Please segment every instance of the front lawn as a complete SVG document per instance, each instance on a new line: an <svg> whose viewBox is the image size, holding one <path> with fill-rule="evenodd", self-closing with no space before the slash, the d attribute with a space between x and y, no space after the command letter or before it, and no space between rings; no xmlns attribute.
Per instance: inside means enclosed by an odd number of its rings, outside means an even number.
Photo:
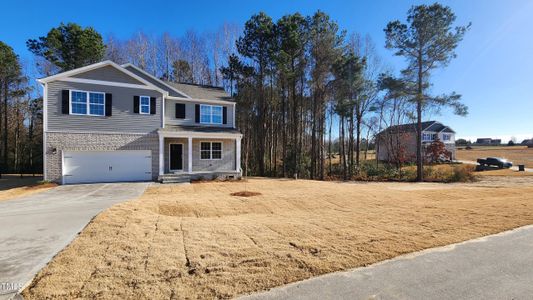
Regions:
<svg viewBox="0 0 533 300"><path fill-rule="evenodd" d="M186 185L153 185L139 199L114 206L94 219L76 240L43 269L23 295L26 299L62 298L137 299L228 298L269 288L326 273L363 266L406 253L474 238L533 223L533 177L526 177L518 183L508 180L464 184L408 183L347 183L300 180L251 179L247 182L217 182ZM229 194L246 190L262 193L252 197L236 197Z"/></svg>
<svg viewBox="0 0 533 300"><path fill-rule="evenodd" d="M2 174L2 178L0 178L0 201L8 200L44 191L56 186L56 184L52 183L41 183L42 176L32 176L26 175L22 177L18 174Z"/></svg>

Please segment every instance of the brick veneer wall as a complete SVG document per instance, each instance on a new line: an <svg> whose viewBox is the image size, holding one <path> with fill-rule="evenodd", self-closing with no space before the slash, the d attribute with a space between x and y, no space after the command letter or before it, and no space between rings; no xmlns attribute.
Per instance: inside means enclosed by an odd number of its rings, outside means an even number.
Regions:
<svg viewBox="0 0 533 300"><path fill-rule="evenodd" d="M155 132L147 134L118 134L96 133L70 133L48 132L45 133L46 143L45 151L46 151L45 161L46 171L45 178L50 181L61 183L62 179L62 151L99 151L122 150L152 150L152 179L157 180L159 169L159 145L158 134Z"/></svg>

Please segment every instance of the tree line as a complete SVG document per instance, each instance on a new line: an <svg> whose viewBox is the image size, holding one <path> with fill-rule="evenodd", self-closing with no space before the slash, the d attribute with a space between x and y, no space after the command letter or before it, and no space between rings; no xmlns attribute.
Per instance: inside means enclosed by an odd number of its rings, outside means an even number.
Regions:
<svg viewBox="0 0 533 300"><path fill-rule="evenodd" d="M457 114L467 114L457 93L437 96L430 95L431 71L446 66L455 55L455 49L469 26L454 26L455 16L450 8L437 4L414 6L408 11L407 22L393 21L385 26L386 47L406 59L407 65L398 75L389 70L377 54L376 46L370 37L348 32L321 10L307 17L299 13L289 14L275 20L263 12L253 15L242 27L225 23L215 32L201 33L191 30L179 37L166 33L154 37L139 31L124 41L110 34L105 41L99 33L90 27L83 28L74 23L62 24L50 30L46 36L27 40L27 47L34 54L37 70L44 77L107 59L120 64L129 62L164 80L205 85L222 86L237 100L237 125L244 135L242 146L244 172L251 175L324 179L330 177L349 179L357 174L376 134L388 126L415 120L420 124L423 113L451 105ZM2 125L2 170L20 169L42 144L42 100L28 97L34 93L26 87L28 79L16 65L18 58L14 53L5 54L3 49L1 63L12 64L13 72L0 75L4 93L3 120L12 126ZM27 145L26 140L31 140L35 147ZM421 145L420 138L417 142L420 155Z"/></svg>

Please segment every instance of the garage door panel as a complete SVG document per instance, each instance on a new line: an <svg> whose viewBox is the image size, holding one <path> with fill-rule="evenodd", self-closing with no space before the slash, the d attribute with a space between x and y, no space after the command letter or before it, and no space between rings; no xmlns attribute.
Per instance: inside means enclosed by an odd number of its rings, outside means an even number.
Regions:
<svg viewBox="0 0 533 300"><path fill-rule="evenodd" d="M151 151L147 150L121 150L117 151L66 151L63 155L63 169L64 183L80 183L103 182L138 181L148 181L152 179L151 168L152 163Z"/></svg>

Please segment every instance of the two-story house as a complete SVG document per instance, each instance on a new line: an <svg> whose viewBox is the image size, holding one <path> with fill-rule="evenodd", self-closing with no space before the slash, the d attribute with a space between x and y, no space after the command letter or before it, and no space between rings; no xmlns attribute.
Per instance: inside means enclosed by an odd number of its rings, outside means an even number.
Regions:
<svg viewBox="0 0 533 300"><path fill-rule="evenodd" d="M376 135L376 148L378 161L394 161L399 154L408 161L416 161L416 123L412 123L388 127ZM437 121L422 122L422 143L423 151L430 144L437 139L443 142L447 150L451 155L450 159L455 159L455 132L449 127Z"/></svg>
<svg viewBox="0 0 533 300"><path fill-rule="evenodd" d="M43 85L44 141L44 179L64 184L75 183L159 180L165 182L179 182L197 178L212 178L216 177L237 178L241 176L241 134L235 127L235 114L236 104L221 88L175 83L163 81L130 64L119 65L109 60L37 80Z"/></svg>

